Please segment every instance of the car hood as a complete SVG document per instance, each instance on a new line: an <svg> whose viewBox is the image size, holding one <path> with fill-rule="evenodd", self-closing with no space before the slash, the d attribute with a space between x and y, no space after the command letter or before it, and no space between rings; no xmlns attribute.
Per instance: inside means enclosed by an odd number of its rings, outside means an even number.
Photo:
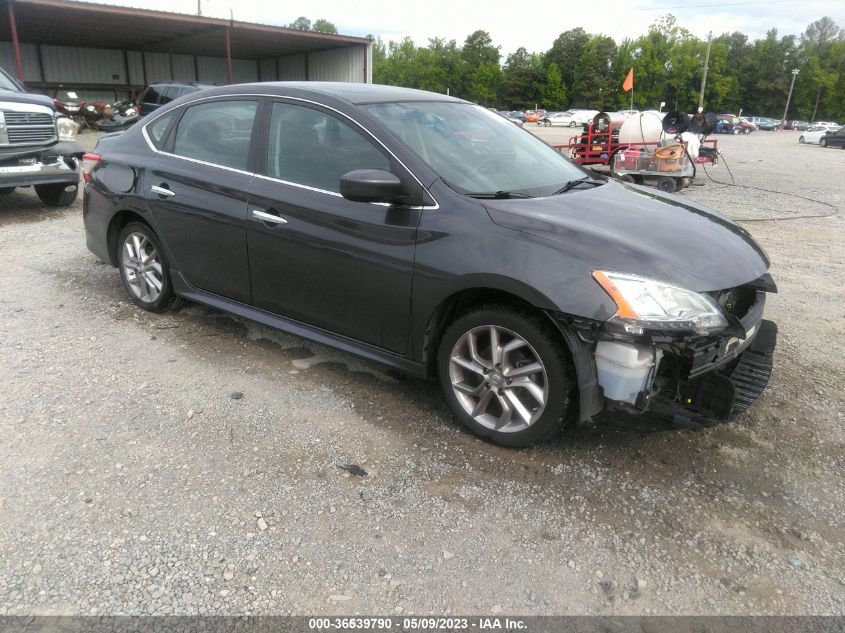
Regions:
<svg viewBox="0 0 845 633"><path fill-rule="evenodd" d="M45 106L54 109L54 107L52 99L43 95L21 92L4 91L0 90L0 102L7 102L31 104Z"/></svg>
<svg viewBox="0 0 845 633"><path fill-rule="evenodd" d="M754 280L767 273L770 263L766 254L745 229L721 214L686 199L649 188L610 181L597 187L575 189L567 193L543 198L492 200L483 200L493 221L498 225L557 242L573 258L591 268L641 275L701 292L728 289Z"/></svg>

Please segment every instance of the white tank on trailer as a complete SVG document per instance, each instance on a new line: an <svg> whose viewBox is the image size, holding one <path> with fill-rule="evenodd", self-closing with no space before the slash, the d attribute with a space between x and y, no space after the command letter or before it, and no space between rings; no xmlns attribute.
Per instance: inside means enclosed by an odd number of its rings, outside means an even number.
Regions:
<svg viewBox="0 0 845 633"><path fill-rule="evenodd" d="M653 143L658 142L666 138L662 125L663 118L666 114L656 111L646 111L635 114L625 119L619 131L619 141L621 144L632 143Z"/></svg>
<svg viewBox="0 0 845 633"><path fill-rule="evenodd" d="M663 131L663 119L666 113L652 110L632 115L625 120L619 130L619 144L638 143L657 143L672 138ZM698 155L700 144L698 136L689 132L684 132L680 139L686 142L690 156L694 157Z"/></svg>

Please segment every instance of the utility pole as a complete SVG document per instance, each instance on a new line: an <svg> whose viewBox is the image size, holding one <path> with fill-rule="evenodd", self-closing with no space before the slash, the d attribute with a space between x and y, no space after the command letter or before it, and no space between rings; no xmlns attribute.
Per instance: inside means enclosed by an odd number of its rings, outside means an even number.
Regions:
<svg viewBox="0 0 845 633"><path fill-rule="evenodd" d="M698 111L699 113L703 111L703 102L707 76L712 42L712 31L708 33L708 41L705 58L698 105Z"/></svg>
<svg viewBox="0 0 845 633"><path fill-rule="evenodd" d="M202 0L197 0L197 13L196 15L201 17L202 16L201 1Z"/></svg>
<svg viewBox="0 0 845 633"><path fill-rule="evenodd" d="M791 97L793 90L796 77L799 73L799 69L792 69L792 78L784 112L781 123L784 124L786 120L788 108L790 103Z"/></svg>

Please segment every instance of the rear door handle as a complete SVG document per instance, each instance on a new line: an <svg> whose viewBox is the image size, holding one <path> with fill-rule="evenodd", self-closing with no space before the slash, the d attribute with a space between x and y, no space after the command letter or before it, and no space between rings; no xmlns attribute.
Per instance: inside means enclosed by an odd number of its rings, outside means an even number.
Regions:
<svg viewBox="0 0 845 633"><path fill-rule="evenodd" d="M154 186L156 185L150 187L150 191L155 194L160 196L167 197L172 197L176 195L173 191L161 186Z"/></svg>
<svg viewBox="0 0 845 633"><path fill-rule="evenodd" d="M252 216L255 218L265 222L277 224L287 224L287 220L280 216L257 209L252 209Z"/></svg>

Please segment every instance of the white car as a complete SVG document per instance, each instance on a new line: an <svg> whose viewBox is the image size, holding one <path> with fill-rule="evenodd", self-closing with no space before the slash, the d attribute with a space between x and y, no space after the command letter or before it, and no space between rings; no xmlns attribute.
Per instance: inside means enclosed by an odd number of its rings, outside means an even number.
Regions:
<svg viewBox="0 0 845 633"><path fill-rule="evenodd" d="M552 126L576 127L585 125L582 117L573 111L565 111L567 112L547 113L538 123L538 125L542 125L547 127Z"/></svg>
<svg viewBox="0 0 845 633"><path fill-rule="evenodd" d="M554 113L547 113L538 123L539 125L550 126L562 126L574 128L586 126L598 112L589 110L567 110L569 111Z"/></svg>
<svg viewBox="0 0 845 633"><path fill-rule="evenodd" d="M837 131L840 126L818 125L813 125L805 131L800 134L799 141L801 143L805 143L818 144L820 139L829 131Z"/></svg>

